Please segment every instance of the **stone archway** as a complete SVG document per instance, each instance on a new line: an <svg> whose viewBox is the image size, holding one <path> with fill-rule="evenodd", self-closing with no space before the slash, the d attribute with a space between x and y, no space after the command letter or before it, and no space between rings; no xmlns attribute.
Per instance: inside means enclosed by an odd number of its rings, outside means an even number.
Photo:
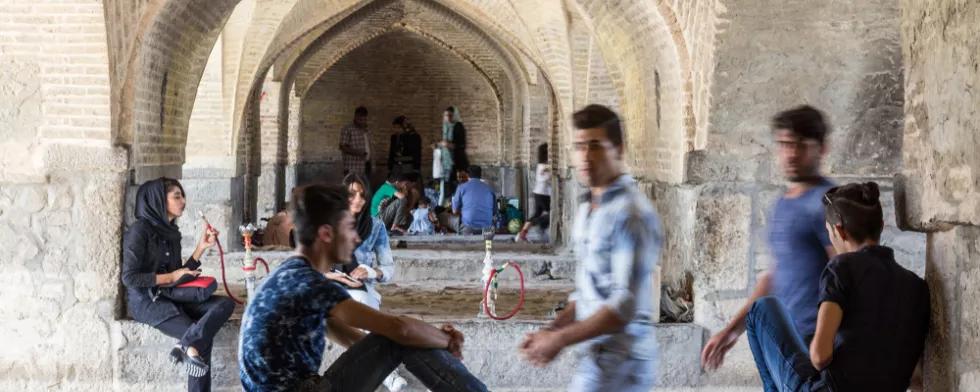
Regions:
<svg viewBox="0 0 980 392"><path fill-rule="evenodd" d="M265 60L269 64L275 63L279 72L284 73L286 86L294 79L301 92L314 75L329 68L329 64L367 39L390 29L392 23L426 36L451 48L483 71L498 89L498 99L503 101L504 112L501 119L504 128L500 135L500 146L506 150L504 163L513 156L523 156L517 146L521 139L518 135L527 133L528 104L526 74L537 79L539 72L528 71L525 62L516 59L512 49L488 36L478 27L450 9L429 1L389 1L369 3L349 13L344 13L344 18L322 31L323 35L315 39L301 37L296 40L306 47L285 43L286 50L279 50L279 59ZM253 136L259 133L253 126L245 126L248 136L241 138L249 147L241 146L236 150L246 158L237 160L249 167L258 168L256 147L260 144ZM258 124L257 108L253 105L248 107L243 125ZM276 188L284 188L284 180L276 180ZM253 174L247 174L246 185L252 184ZM489 59L494 57L506 59L501 64ZM246 200L245 206L253 204L253 200ZM247 190L246 197L255 193ZM326 25L329 21L320 23Z"/></svg>
<svg viewBox="0 0 980 392"><path fill-rule="evenodd" d="M479 70L454 53L409 30L397 29L391 32L375 37L342 57L310 84L303 96L303 112L300 159L305 165L338 160L340 154L336 149L340 129L350 121L353 108L365 104L371 113L369 117L374 140L372 144L373 165L383 174L388 150L388 139L391 119L400 114L407 115L423 138L423 168L430 168L432 153L428 145L441 138L441 112L448 105L459 105L469 132L471 162L485 166L498 166L504 162L501 143L503 107L496 88ZM322 173L338 170L316 170Z"/></svg>

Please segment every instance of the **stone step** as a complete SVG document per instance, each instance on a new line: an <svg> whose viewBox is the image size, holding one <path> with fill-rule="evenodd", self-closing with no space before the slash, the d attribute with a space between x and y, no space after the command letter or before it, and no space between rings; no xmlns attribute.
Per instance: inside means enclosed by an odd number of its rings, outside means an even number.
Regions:
<svg viewBox="0 0 980 392"><path fill-rule="evenodd" d="M391 249L431 249L457 251L485 251L485 242L482 235L461 235L449 234L447 235L424 235L394 236L390 237ZM552 245L544 241L538 241L537 237L529 237L534 242L524 242L518 243L514 242L514 235L494 235L493 250L498 251L505 251L527 253L554 253L555 249Z"/></svg>
<svg viewBox="0 0 980 392"><path fill-rule="evenodd" d="M486 319L438 320L434 317L428 321L435 323L451 321L467 336L464 354L466 367L494 390L533 391L562 390L575 368L578 353L574 350L566 350L548 367L539 369L531 366L520 358L517 347L524 335L542 327L544 321L494 321ZM118 376L120 390L158 391L182 390L185 378L167 362L167 354L175 341L152 328L132 321L116 321L111 324L114 330L115 372ZM691 324L657 324L655 330L660 344L656 369L650 369L658 374L659 385L666 387L696 387L700 376L699 353L704 337L704 328ZM237 368L237 336L241 324L238 316L224 326L216 338L213 356L213 379L216 390L240 390ZM338 347L332 347L326 354L322 371L343 351ZM417 381L402 369L402 373L410 382L413 390L422 390Z"/></svg>
<svg viewBox="0 0 980 392"><path fill-rule="evenodd" d="M460 281L479 282L482 276L484 251L400 250L394 254L399 281L455 280ZM544 277L535 277L534 273L540 270L546 263L550 265L550 273L553 278L566 280L574 278L576 260L569 255L539 254L515 252L493 252L494 266L498 266L508 261L516 262L524 273L526 281L544 280ZM513 271L501 275L500 280L516 280L517 276Z"/></svg>
<svg viewBox="0 0 980 392"><path fill-rule="evenodd" d="M431 281L455 282L459 283L468 282L479 284L482 276L484 251L458 251L403 249L393 249L392 253L395 263L396 283L409 283ZM552 280L568 283L574 276L576 260L570 255L558 255L547 253L531 253L502 251L493 253L494 265L499 266L506 261L515 261L524 273L526 282L546 282ZM244 281L240 266L244 256L244 252L232 252L225 255L226 275L230 283ZM255 251L252 256L264 258L272 269L294 253L287 251ZM204 257L204 275L220 276L218 257L216 253ZM500 281L517 281L517 274L509 270L501 274ZM550 267L550 275L534 276L538 270L547 263Z"/></svg>

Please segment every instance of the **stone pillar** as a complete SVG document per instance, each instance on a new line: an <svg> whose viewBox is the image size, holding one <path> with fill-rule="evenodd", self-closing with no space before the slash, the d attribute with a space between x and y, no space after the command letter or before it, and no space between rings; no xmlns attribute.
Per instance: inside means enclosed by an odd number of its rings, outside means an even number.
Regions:
<svg viewBox="0 0 980 392"><path fill-rule="evenodd" d="M287 103L286 113L280 113L280 118L285 118L287 121L280 121L280 126L286 126L286 149L285 154L286 158L284 164L284 189L281 201L288 202L293 188L298 185L298 174L297 165L299 158L300 145L301 113L301 99L296 96L295 85L292 83L283 83L285 99Z"/></svg>
<svg viewBox="0 0 980 392"><path fill-rule="evenodd" d="M977 27L980 22L980 5L975 2L936 1L930 2L904 0L902 4L903 63L905 67L905 124L903 146L903 168L897 201L901 209L900 220L908 229L928 232L928 248L925 259L926 277L931 293L932 317L924 361L924 380L927 391L980 391L980 241L980 156L976 153L980 140L980 97L972 89L980 83L980 43L977 39Z"/></svg>
<svg viewBox="0 0 980 392"><path fill-rule="evenodd" d="M956 226L953 230L929 233L926 276L932 300L932 316L930 332L924 359L924 370L927 391L972 391L980 388L980 322L980 302L975 298L980 291L980 261L980 226Z"/></svg>
<svg viewBox="0 0 980 392"><path fill-rule="evenodd" d="M280 137L279 117L280 113L280 83L272 80L272 73L270 72L265 80L259 100L260 132L260 164L257 182L257 218L270 217L275 213L278 206L276 197L277 191L277 186L283 179L278 176L277 164L282 143L285 143L284 137Z"/></svg>

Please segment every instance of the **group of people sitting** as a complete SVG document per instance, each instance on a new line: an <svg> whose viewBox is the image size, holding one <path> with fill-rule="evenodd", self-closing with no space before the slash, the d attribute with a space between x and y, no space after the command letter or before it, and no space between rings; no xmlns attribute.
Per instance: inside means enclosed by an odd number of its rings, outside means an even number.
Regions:
<svg viewBox="0 0 980 392"><path fill-rule="evenodd" d="M470 165L465 171L461 170L457 172L458 185L452 197L450 207L434 204L430 197L434 191L432 188L420 189L418 175L400 173L390 176L388 180L378 188L371 200L371 215L379 218L390 233L398 235L430 235L437 232L442 233L453 232L463 234L474 234L493 227L494 216L497 212L496 199L496 192L493 187L482 179L482 168L477 165Z"/></svg>

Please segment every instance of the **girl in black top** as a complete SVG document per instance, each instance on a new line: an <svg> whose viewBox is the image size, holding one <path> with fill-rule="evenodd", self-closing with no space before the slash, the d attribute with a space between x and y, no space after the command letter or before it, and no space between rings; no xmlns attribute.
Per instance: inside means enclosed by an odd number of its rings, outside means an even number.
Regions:
<svg viewBox="0 0 980 392"><path fill-rule="evenodd" d="M123 241L124 251L121 277L126 289L127 307L130 315L137 321L153 326L169 336L179 339L179 343L170 352L172 363L183 363L188 376L188 391L209 391L211 382L210 357L213 339L218 330L231 316L235 304L228 297L214 296L202 303L176 303L160 295L161 288L168 287L187 275L192 277L200 274L198 261L204 251L215 244L217 232L205 230L192 256L185 262L181 262L181 234L174 221L183 213L186 203L182 186L175 179L161 178L142 184L138 190L136 201L136 221L128 230Z"/></svg>

